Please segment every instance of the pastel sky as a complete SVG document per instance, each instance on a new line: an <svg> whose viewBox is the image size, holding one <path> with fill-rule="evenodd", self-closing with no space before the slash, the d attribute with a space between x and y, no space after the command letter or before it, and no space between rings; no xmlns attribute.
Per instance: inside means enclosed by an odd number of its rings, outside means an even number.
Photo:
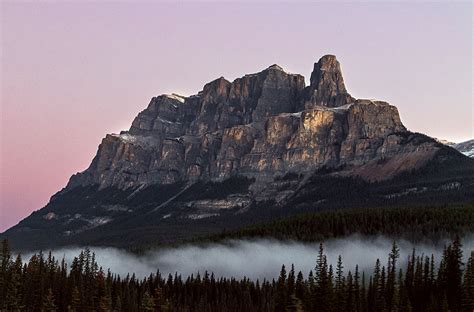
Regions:
<svg viewBox="0 0 474 312"><path fill-rule="evenodd" d="M308 83L313 64L324 54L335 54L341 63L347 88L354 97L383 99L398 107L403 121L408 129L459 142L474 137L472 71L472 3L352 2L314 3L302 2L256 3L181 3L88 1L15 3L3 0L1 4L1 145L0 231L5 230L47 203L51 195L65 186L71 174L86 169L105 134L127 129L138 112L146 107L151 97L164 93L176 92L185 95L197 93L205 83L221 76L232 80L245 74L255 72L277 63L289 71L304 74Z"/></svg>

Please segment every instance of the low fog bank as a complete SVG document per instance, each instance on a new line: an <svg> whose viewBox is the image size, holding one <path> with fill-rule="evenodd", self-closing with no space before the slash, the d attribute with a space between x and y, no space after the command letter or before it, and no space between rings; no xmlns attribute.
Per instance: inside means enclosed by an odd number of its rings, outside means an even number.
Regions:
<svg viewBox="0 0 474 312"><path fill-rule="evenodd" d="M288 267L293 263L297 272L301 270L305 276L314 268L319 247L317 243L304 243L292 241L279 241L271 239L259 239L257 240L231 240L221 243L215 243L204 245L186 245L179 247L152 250L143 255L138 256L116 248L102 248L92 247L91 251L95 253L97 262L105 271L109 269L114 273L123 276L134 273L138 277L142 278L159 270L163 276L177 272L184 277L204 271L213 272L217 278L221 276L241 278L245 276L254 279L268 279L277 278L282 264ZM380 259L382 264L386 264L393 240L385 237L364 237L359 235L329 240L324 243L325 253L328 258L329 263L335 266L338 256L341 254L345 271L353 271L357 263L361 271L372 272L376 259ZM414 247L418 255L424 254L430 256L434 254L438 263L443 249L443 244L435 245L431 243L414 244L404 240L396 240L400 250L400 263L404 266ZM72 259L79 254L82 248L62 248L51 252L58 259L64 258L68 264L72 263ZM469 256L474 249L474 234L462 240L465 259ZM28 260L32 254L26 254L23 260Z"/></svg>

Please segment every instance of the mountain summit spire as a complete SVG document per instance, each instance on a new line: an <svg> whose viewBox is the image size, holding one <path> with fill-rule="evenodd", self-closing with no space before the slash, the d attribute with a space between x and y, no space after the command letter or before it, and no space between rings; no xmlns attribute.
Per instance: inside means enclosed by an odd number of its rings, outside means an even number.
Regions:
<svg viewBox="0 0 474 312"><path fill-rule="evenodd" d="M344 82L341 69L339 63L334 55L325 55L318 60L314 65L310 80L310 85L307 89L307 99L305 103L305 108L311 108L317 106L338 107L353 102L354 100L347 91Z"/></svg>

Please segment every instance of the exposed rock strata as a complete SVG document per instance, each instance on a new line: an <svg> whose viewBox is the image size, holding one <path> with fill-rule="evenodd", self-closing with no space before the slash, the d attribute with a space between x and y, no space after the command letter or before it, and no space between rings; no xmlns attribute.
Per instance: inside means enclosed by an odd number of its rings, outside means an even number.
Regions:
<svg viewBox="0 0 474 312"><path fill-rule="evenodd" d="M383 169L381 163L374 168L391 176L401 170L411 169L405 164L396 165L398 160L415 153L420 161L433 155L437 148L435 142L429 142L424 145L406 144L405 140L407 131L401 122L397 108L381 101L357 100L351 97L345 87L339 63L334 56L326 55L316 63L309 84L306 88L303 76L286 72L276 64L258 73L247 75L230 82L221 77L205 85L202 91L187 98L174 94L155 97L144 111L138 114L129 130L118 135L107 135L100 145L96 156L87 170L72 177L67 188L82 185L98 184L102 187L114 186L122 189L152 184L171 184L179 181L222 180L235 175L257 178L257 182L270 181L289 172L306 173L324 167L352 167L365 165L384 160L391 167ZM352 171L370 179L383 179L385 175L367 175L363 169Z"/></svg>

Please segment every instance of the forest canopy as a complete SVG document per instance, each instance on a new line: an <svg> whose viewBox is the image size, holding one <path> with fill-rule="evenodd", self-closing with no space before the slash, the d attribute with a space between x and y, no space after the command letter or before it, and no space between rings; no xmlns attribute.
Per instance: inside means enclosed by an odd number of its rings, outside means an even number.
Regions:
<svg viewBox="0 0 474 312"><path fill-rule="evenodd" d="M103 270L95 260L95 254L86 248L69 265L64 261L42 253L35 254L26 262L19 255L13 258L7 240L2 241L0 260L0 311L7 311L299 311L349 312L408 311L472 311L474 307L474 254L463 264L462 242L456 239L446 247L440 260L433 256L417 254L414 249L405 268L399 265L399 247L394 243L386 259L374 259L374 268L371 274L360 272L358 267L345 269L341 256L335 267L329 265L322 244L315 258L314 269L308 273L296 272L293 265L289 268L282 266L278 279L257 281L217 277L209 272L188 276L175 275L163 276L158 272L140 280L133 275L121 276Z"/></svg>

